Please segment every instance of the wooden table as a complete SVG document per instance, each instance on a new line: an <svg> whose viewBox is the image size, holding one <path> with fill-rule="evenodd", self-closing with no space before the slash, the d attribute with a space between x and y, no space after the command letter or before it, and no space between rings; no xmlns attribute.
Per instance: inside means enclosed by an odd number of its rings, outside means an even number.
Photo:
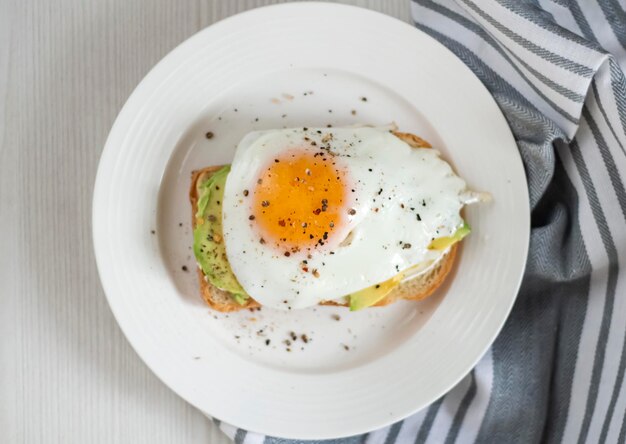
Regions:
<svg viewBox="0 0 626 444"><path fill-rule="evenodd" d="M0 0L0 401L0 443L223 443L228 441L213 424L159 381L132 350L113 318L100 285L93 254L91 230L92 191L101 150L114 119L134 87L158 60L192 34L220 19L247 9L278 2L262 0ZM409 0L353 0L344 2L375 9L409 21Z"/></svg>

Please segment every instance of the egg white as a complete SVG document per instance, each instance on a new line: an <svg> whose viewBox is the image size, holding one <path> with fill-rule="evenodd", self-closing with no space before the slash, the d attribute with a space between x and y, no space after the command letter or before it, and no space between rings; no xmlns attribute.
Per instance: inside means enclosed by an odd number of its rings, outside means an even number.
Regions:
<svg viewBox="0 0 626 444"><path fill-rule="evenodd" d="M243 288L262 305L282 309L302 308L314 305L324 300L333 300L391 278L399 272L426 261L437 260L441 253L427 248L432 239L452 235L463 222L460 216L466 185L434 149L415 149L383 128L360 127L356 128L298 128L248 133L239 144L226 182L223 203L223 233L227 256L233 271ZM357 210L348 225L342 228L345 233L351 232L351 241L344 246L328 245L311 252L312 258L308 259L308 269L318 269L318 276L302 272L300 264L306 253L286 257L267 244L262 245L250 219L252 200L244 197L244 190L254 190L262 168L272 159L288 148L307 145L304 136L317 143L317 151L327 133L332 135L332 140L326 143L348 171L352 188L350 208Z"/></svg>

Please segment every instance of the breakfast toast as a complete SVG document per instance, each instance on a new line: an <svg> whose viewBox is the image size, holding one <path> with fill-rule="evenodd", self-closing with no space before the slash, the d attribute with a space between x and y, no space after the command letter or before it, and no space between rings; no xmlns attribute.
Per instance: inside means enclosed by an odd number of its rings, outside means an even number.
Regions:
<svg viewBox="0 0 626 444"><path fill-rule="evenodd" d="M409 300L422 300L433 294L438 287L442 284L452 268L455 258L458 244L454 244L440 260L426 271L402 282L381 300L377 302L374 306L383 306L402 299ZM197 271L199 277L200 291L203 298L210 307L218 311L227 312L260 307L259 303L252 298L248 298L243 304L236 302L229 292L220 289L210 283L199 267ZM192 172L190 195L190 201L192 205L192 225L195 230L198 199L198 186L223 167L221 166L213 166ZM408 133L394 132L396 136L414 148L432 148L429 143L416 135ZM340 303L333 301L322 301L320 305L329 305L348 306L348 303Z"/></svg>

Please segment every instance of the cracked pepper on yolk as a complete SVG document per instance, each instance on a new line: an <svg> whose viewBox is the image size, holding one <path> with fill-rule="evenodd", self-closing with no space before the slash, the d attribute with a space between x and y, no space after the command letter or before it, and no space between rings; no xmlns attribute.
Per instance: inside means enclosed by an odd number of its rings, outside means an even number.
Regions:
<svg viewBox="0 0 626 444"><path fill-rule="evenodd" d="M289 150L271 161L262 171L254 191L252 208L253 222L257 227L261 236L260 242L272 245L288 254L322 245L331 240L337 228L341 227L347 217L345 205L347 197L346 172L338 166L334 156L322 151L314 152L299 150Z"/></svg>

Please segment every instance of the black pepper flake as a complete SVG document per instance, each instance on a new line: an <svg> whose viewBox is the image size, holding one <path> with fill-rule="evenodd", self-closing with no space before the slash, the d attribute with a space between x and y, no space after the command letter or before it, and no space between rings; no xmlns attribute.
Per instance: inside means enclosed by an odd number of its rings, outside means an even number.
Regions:
<svg viewBox="0 0 626 444"><path fill-rule="evenodd" d="M270 204L270 202L266 200L264 200L264 202L263 200L261 204L262 206L263 207L268 207Z"/></svg>
<svg viewBox="0 0 626 444"><path fill-rule="evenodd" d="M257 182L257 184L262 184L262 179L258 179Z"/></svg>
<svg viewBox="0 0 626 444"><path fill-rule="evenodd" d="M263 245L264 244L267 242L263 239L265 238L260 238L259 243Z"/></svg>
<svg viewBox="0 0 626 444"><path fill-rule="evenodd" d="M334 227L334 222L331 221L329 224L329 227L332 228Z"/></svg>
<svg viewBox="0 0 626 444"><path fill-rule="evenodd" d="M379 195L383 192L383 188L380 188L377 194Z"/></svg>
<svg viewBox="0 0 626 444"><path fill-rule="evenodd" d="M271 339L266 339L265 341L265 345L268 346L269 346L271 341L269 340Z"/></svg>
<svg viewBox="0 0 626 444"><path fill-rule="evenodd" d="M157 232L155 230L151 230L151 234L155 235L154 234Z"/></svg>
<svg viewBox="0 0 626 444"><path fill-rule="evenodd" d="M323 237L324 240L327 240L328 236L328 232L324 232Z"/></svg>
<svg viewBox="0 0 626 444"><path fill-rule="evenodd" d="M341 317L337 314L333 314L332 313L331 318L336 321L340 321L341 319Z"/></svg>
<svg viewBox="0 0 626 444"><path fill-rule="evenodd" d="M400 206L403 210L405 207L403 203L401 203Z"/></svg>
<svg viewBox="0 0 626 444"><path fill-rule="evenodd" d="M350 349L348 345L344 344L342 344L344 349L347 351L349 351L349 349Z"/></svg>
<svg viewBox="0 0 626 444"><path fill-rule="evenodd" d="M249 191L246 189L243 190L243 195L247 197L249 195Z"/></svg>
<svg viewBox="0 0 626 444"><path fill-rule="evenodd" d="M255 216L254 215L250 215L248 219L250 220L254 220L255 218Z"/></svg>
<svg viewBox="0 0 626 444"><path fill-rule="evenodd" d="M420 214L416 214L416 217L418 221L421 221L422 220Z"/></svg>
<svg viewBox="0 0 626 444"><path fill-rule="evenodd" d="M308 343L309 341L309 339L307 335L302 333L301 338L304 343Z"/></svg>
<svg viewBox="0 0 626 444"><path fill-rule="evenodd" d="M284 344L288 346L292 345L291 344L291 341L288 339L287 339L283 341Z"/></svg>
<svg viewBox="0 0 626 444"><path fill-rule="evenodd" d="M285 253L284 251L284 256L287 257L289 257L291 253L287 251Z"/></svg>
<svg viewBox="0 0 626 444"><path fill-rule="evenodd" d="M296 341L298 338L296 334L294 333L296 332L291 331L289 334L291 338L292 341Z"/></svg>
<svg viewBox="0 0 626 444"><path fill-rule="evenodd" d="M370 172L374 171L370 168L367 170Z"/></svg>
<svg viewBox="0 0 626 444"><path fill-rule="evenodd" d="M353 208L351 208L348 212L349 215L354 215L356 214L356 210Z"/></svg>
<svg viewBox="0 0 626 444"><path fill-rule="evenodd" d="M356 110L351 110L351 114L354 115L356 115L357 111L356 113Z"/></svg>
<svg viewBox="0 0 626 444"><path fill-rule="evenodd" d="M409 243L404 243L402 248L405 249L410 249L412 245Z"/></svg>
<svg viewBox="0 0 626 444"><path fill-rule="evenodd" d="M285 227L286 226L286 222L285 221L281 219L281 220L278 221L278 225L282 227Z"/></svg>
<svg viewBox="0 0 626 444"><path fill-rule="evenodd" d="M366 102L367 102L367 97L363 96L362 98L361 96L361 101Z"/></svg>
<svg viewBox="0 0 626 444"><path fill-rule="evenodd" d="M208 139L212 139L214 137L214 133L210 131L206 133L205 136Z"/></svg>
<svg viewBox="0 0 626 444"><path fill-rule="evenodd" d="M277 159L274 159L275 164L276 163L277 163L281 162Z"/></svg>
<svg viewBox="0 0 626 444"><path fill-rule="evenodd" d="M255 122L258 122L259 120L258 116L256 119L255 117Z"/></svg>
<svg viewBox="0 0 626 444"><path fill-rule="evenodd" d="M185 265L184 265L181 267L182 271L186 272L188 271L188 267Z"/></svg>
<svg viewBox="0 0 626 444"><path fill-rule="evenodd" d="M180 224L179 222L179 227L182 227L183 225L182 221Z"/></svg>

